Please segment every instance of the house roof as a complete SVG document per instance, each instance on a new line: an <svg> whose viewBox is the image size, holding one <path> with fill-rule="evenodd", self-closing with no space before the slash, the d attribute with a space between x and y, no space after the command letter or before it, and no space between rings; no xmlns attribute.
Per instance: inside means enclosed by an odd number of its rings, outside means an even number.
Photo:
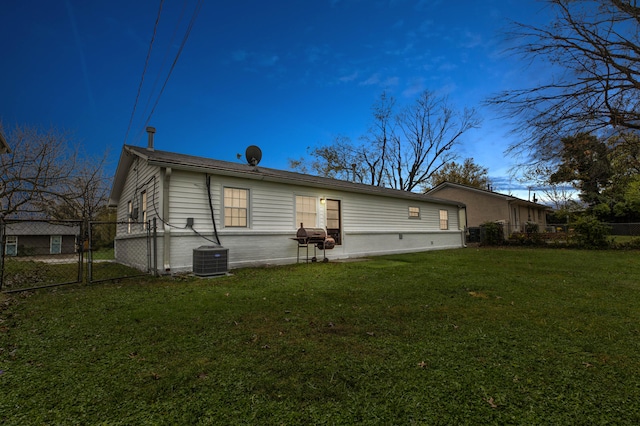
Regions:
<svg viewBox="0 0 640 426"><path fill-rule="evenodd" d="M45 221L21 221L17 222L7 222L5 234L13 236L40 235L78 235L80 232L80 227L78 222L76 221L65 223L60 222L52 223Z"/></svg>
<svg viewBox="0 0 640 426"><path fill-rule="evenodd" d="M122 151L115 175L109 202L111 206L117 205L123 190L127 174L135 158L140 158L150 165L206 173L239 177L258 180L338 190L419 201L426 201L446 205L452 205L458 207L464 207L464 203L442 199L420 193L416 193L328 178L240 163L236 163L158 150L151 150L147 148L125 145Z"/></svg>
<svg viewBox="0 0 640 426"><path fill-rule="evenodd" d="M428 195L435 193L447 188L454 188L483 194L517 204L530 206L534 206L538 208L551 209L550 207L542 204L529 201L508 195L467 185L444 181L427 192Z"/></svg>

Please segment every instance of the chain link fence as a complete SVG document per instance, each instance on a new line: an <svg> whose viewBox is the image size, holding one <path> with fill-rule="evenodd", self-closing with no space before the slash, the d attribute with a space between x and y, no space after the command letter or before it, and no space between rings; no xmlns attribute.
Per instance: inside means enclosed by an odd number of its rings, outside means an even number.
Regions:
<svg viewBox="0 0 640 426"><path fill-rule="evenodd" d="M498 239L505 239L516 235L537 234L542 240L557 241L567 240L573 235L574 231L572 224L548 224L543 226L535 224L513 225L501 222L496 222L498 235ZM640 237L640 223L603 223L609 228L611 236L630 237ZM486 228L482 224L481 226L468 228L467 233L467 243L479 243L486 240Z"/></svg>
<svg viewBox="0 0 640 426"><path fill-rule="evenodd" d="M87 274L89 283L93 283L110 280L136 277L146 275L156 271L157 257L154 243L156 236L155 222L141 222L127 221L125 222L90 222L89 227L87 257ZM115 239L116 235L131 235L133 238L122 238L116 243Z"/></svg>
<svg viewBox="0 0 640 426"><path fill-rule="evenodd" d="M76 220L0 220L0 241L1 245L0 268L0 292L15 292L68 284L83 283L90 284L103 281L135 277L146 275L156 270L155 239L155 224L151 222L92 222L86 223ZM118 227L135 228L137 241L143 241L135 245L120 244L116 247L115 238ZM116 262L116 251L119 247L125 251L119 255Z"/></svg>
<svg viewBox="0 0 640 426"><path fill-rule="evenodd" d="M0 230L2 245L2 252L0 284L0 291L11 291L65 284L77 283L83 281L82 272L83 252L79 249L82 236L82 221L7 220L0 222Z"/></svg>

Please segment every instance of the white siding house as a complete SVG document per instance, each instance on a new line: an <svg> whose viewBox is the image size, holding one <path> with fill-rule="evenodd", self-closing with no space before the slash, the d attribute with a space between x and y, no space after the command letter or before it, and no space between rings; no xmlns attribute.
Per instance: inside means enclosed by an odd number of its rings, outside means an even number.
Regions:
<svg viewBox="0 0 640 426"><path fill-rule="evenodd" d="M328 259L337 259L462 247L464 243L464 223L459 222L464 205L458 202L434 198L420 194L237 163L233 163L133 146L123 146L110 198L110 204L117 207L118 220L125 223L130 220L142 221L155 218L158 224L157 235L158 273L188 272L192 270L193 249L218 241L227 249L230 268L260 265L296 263L299 245L293 240L302 221L307 228L325 228L336 240L335 249L325 251ZM143 225L136 223L129 226L119 226L116 238L116 261L146 269L146 230Z"/></svg>

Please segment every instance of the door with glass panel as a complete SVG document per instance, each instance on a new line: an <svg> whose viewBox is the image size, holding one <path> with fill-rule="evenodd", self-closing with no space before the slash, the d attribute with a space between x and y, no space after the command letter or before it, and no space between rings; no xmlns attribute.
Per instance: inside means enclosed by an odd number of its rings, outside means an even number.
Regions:
<svg viewBox="0 0 640 426"><path fill-rule="evenodd" d="M341 204L340 200L336 200L326 199L326 224L327 234L332 237L335 241L336 246L342 244L341 210Z"/></svg>

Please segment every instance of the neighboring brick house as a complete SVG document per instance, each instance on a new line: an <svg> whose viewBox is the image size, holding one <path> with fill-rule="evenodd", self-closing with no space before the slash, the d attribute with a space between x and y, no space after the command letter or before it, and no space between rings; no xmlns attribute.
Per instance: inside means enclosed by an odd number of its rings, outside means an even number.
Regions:
<svg viewBox="0 0 640 426"><path fill-rule="evenodd" d="M469 186L445 181L426 193L431 196L460 202L466 204L467 224L468 228L478 227L485 222L499 222L504 224L505 237L515 232L524 232L527 223L537 224L539 230L543 231L546 225L546 214L550 207L515 197Z"/></svg>

